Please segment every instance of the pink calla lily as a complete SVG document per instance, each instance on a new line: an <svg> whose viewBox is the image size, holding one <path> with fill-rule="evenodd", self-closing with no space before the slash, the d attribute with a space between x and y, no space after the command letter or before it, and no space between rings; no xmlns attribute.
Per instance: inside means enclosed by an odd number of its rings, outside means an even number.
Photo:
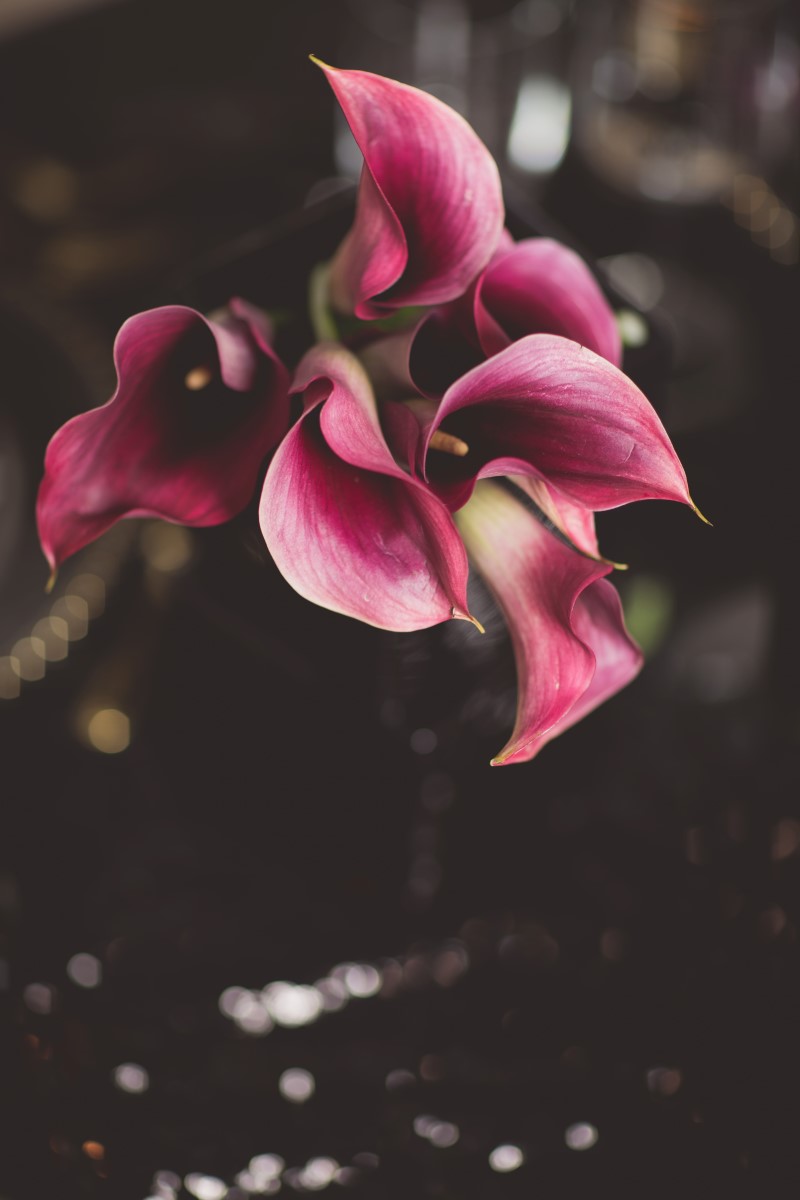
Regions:
<svg viewBox="0 0 800 1200"><path fill-rule="evenodd" d="M411 379L418 390L429 396L440 397L450 384L473 367L529 334L550 333L576 341L619 367L622 359L621 341L613 311L588 266L571 248L545 237L527 239L515 244L506 231L489 265L462 296L427 313L413 330L387 338L369 349L370 357L396 380Z"/></svg>
<svg viewBox="0 0 800 1200"><path fill-rule="evenodd" d="M331 270L331 293L337 308L371 320L403 306L440 304L461 295L490 260L503 230L504 211L498 170L488 150L463 118L442 102L420 90L368 72L336 69L320 63L364 156L355 221L335 257Z"/></svg>
<svg viewBox="0 0 800 1200"><path fill-rule="evenodd" d="M424 628L455 617L470 619L466 601L467 557L448 508L421 482L398 467L381 430L376 402L368 379L356 358L341 346L321 344L304 356L294 379L293 390L304 395L304 413L277 450L266 476L260 507L261 529L270 553L282 574L300 594L319 605L385 629L404 631Z"/></svg>
<svg viewBox="0 0 800 1200"><path fill-rule="evenodd" d="M414 631L459 618L481 627L468 610L469 562L485 579L507 620L518 669L518 705L514 730L493 764L523 762L634 678L643 660L625 627L619 596L606 578L615 565L599 555L594 512L653 497L692 506L685 474L662 423L640 390L619 369L621 346L613 314L589 269L571 250L543 237L515 243L505 229L498 169L482 141L458 114L425 92L367 72L337 70L319 62L364 156L354 222L331 263L312 274L312 324L351 337L362 357L336 342L323 342L306 353L292 379L272 349L269 319L240 299L209 317L179 305L142 312L122 325L113 350L119 385L108 404L67 421L49 442L36 510L41 543L52 570L123 517L153 516L194 527L220 524L246 508L266 456L272 453L258 506L261 531L278 570L298 593L318 605L385 630ZM302 397L302 413L289 428L290 395ZM345 316L335 322L327 302Z"/></svg>
<svg viewBox="0 0 800 1200"><path fill-rule="evenodd" d="M169 306L146 311L130 318L121 328L113 351L119 386L109 403L70 419L50 440L36 506L41 545L53 571L68 557L92 541L122 517L153 516L189 526L210 526L229 520L249 503L264 459L288 427L288 374L270 346L271 328L265 315L242 300L232 300L228 307L208 319L189 307Z"/></svg>
<svg viewBox="0 0 800 1200"><path fill-rule="evenodd" d="M612 566L585 558L555 538L520 502L495 483L481 482L457 519L471 558L503 610L512 638L518 674L518 707L514 730L504 749L491 761L494 766L531 760L544 745L630 682L639 671L644 658L626 630L617 591L604 578Z"/></svg>
<svg viewBox="0 0 800 1200"><path fill-rule="evenodd" d="M494 593L508 621L516 653L519 678L519 710L513 735L495 763L527 761L549 740L629 682L641 667L641 654L626 632L616 591L605 579L614 565L599 557L592 509L654 494L689 502L685 478L666 434L643 396L615 367L579 345L551 335L535 335L509 347L458 381L437 407L427 400L377 405L364 368L349 351L335 344L318 346L302 361L292 388L304 396L304 413L277 451L266 476L261 504L261 530L280 572L301 595L323 606L386 629L413 630L455 617L470 618L466 603L467 553ZM517 497L481 476L510 474ZM459 508L454 525L448 506ZM475 451L461 436L473 437Z"/></svg>
<svg viewBox="0 0 800 1200"><path fill-rule="evenodd" d="M594 352L562 337L539 333L521 339L464 375L446 392L427 431L421 458L423 475L453 511L468 501L478 478L501 475L522 475L537 478L563 497L565 503L596 512L647 498L677 500L694 508L682 466L662 424L649 402L628 377ZM458 455L432 454L443 433L458 439L464 451Z"/></svg>
<svg viewBox="0 0 800 1200"><path fill-rule="evenodd" d="M527 239L502 249L476 283L473 305L475 326L482 350L488 357L522 337L534 333L552 333L571 339L590 349L616 366L622 362L621 341L613 311L585 262L570 248L552 239L542 237Z"/></svg>

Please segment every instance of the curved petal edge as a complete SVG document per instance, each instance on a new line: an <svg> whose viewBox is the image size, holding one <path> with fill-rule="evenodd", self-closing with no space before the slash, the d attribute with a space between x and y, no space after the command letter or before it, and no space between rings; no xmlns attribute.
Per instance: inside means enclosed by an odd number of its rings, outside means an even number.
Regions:
<svg viewBox="0 0 800 1200"><path fill-rule="evenodd" d="M37 521L42 548L54 573L62 562L124 517L153 516L189 526L213 525L227 521L248 505L264 458L285 432L289 419L288 374L270 346L271 328L265 315L242 300L235 300L210 319L190 308L175 305L149 310L131 317L120 329L113 352L119 386L107 404L75 416L57 431L49 443L37 503Z"/></svg>
<svg viewBox="0 0 800 1200"><path fill-rule="evenodd" d="M586 558L558 540L507 491L493 483L481 482L469 503L456 516L471 558L497 600L508 622L517 668L518 709L514 730L504 749L491 761L493 766L531 760L543 746L636 677L642 663L641 652L626 632L616 591L604 578L612 567Z"/></svg>
<svg viewBox="0 0 800 1200"><path fill-rule="evenodd" d="M491 154L468 123L450 107L422 90L368 72L337 69L318 62L339 102L364 158L355 221L335 257L331 269L332 298L338 307L363 319L374 319L397 307L440 304L462 294L491 258L503 231L504 211L499 174Z"/></svg>
<svg viewBox="0 0 800 1200"><path fill-rule="evenodd" d="M428 489L397 466L383 434L374 395L358 360L341 346L321 344L308 353L299 366L293 387L304 394L305 412L280 445L267 472L260 505L260 523L265 542L279 570L294 589L313 603L384 629L407 631L425 628L452 618L471 619L466 601L467 556L449 511Z"/></svg>

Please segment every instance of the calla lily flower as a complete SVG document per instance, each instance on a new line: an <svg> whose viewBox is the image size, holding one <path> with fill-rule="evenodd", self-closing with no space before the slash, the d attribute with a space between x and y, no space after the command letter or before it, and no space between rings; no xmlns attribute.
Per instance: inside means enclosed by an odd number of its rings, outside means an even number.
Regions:
<svg viewBox="0 0 800 1200"><path fill-rule="evenodd" d="M419 390L430 396L441 396L449 384L474 365L508 347L515 340L534 333L551 333L576 341L619 367L623 352L614 314L588 266L574 251L553 239L538 237L515 243L506 232L491 262L462 297L427 314L407 337L408 375ZM393 347L395 362L401 352L398 344Z"/></svg>
<svg viewBox="0 0 800 1200"><path fill-rule="evenodd" d="M584 347L549 334L523 339L477 367L449 389L431 420L420 422L414 403L377 405L368 378L355 357L339 345L318 346L302 361L292 388L304 396L304 413L276 452L266 476L260 510L262 533L279 570L301 596L385 629L417 629L459 616L473 621L466 604L467 549L506 613L517 655L520 702L516 730L495 763L528 760L547 741L627 683L639 670L642 656L625 631L616 592L605 580L613 565L598 556L593 510L655 495L690 503L684 473L663 428L641 392L614 367ZM510 475L519 499L481 477ZM539 515L523 503L523 492Z"/></svg>
<svg viewBox="0 0 800 1200"><path fill-rule="evenodd" d="M354 223L333 260L330 279L331 293L335 306L362 319L374 319L403 306L440 304L461 295L490 260L502 233L504 213L500 181L495 162L484 144L459 114L429 94L390 79L362 71L340 70L319 63L339 102L364 158Z"/></svg>
<svg viewBox="0 0 800 1200"><path fill-rule="evenodd" d="M516 724L507 745L492 761L493 766L531 760L543 746L624 687L638 674L644 660L640 650L627 632L617 591L604 577L612 570L611 565L587 559L560 541L513 496L494 483L482 482L456 518L471 558L497 600L509 626L517 664L518 700Z"/></svg>
<svg viewBox="0 0 800 1200"><path fill-rule="evenodd" d="M263 460L285 432L289 419L288 374L271 347L271 327L264 313L235 298L226 309L207 317L186 306L166 306L132 316L120 329L113 352L119 385L112 399L102 407L75 416L56 432L47 449L37 505L40 541L54 574L64 560L95 539L121 518L151 516L190 526L209 526L227 521L243 509L252 496Z"/></svg>
<svg viewBox="0 0 800 1200"><path fill-rule="evenodd" d="M568 247L550 238L538 237L512 243L504 242L493 260L477 281L474 292L473 311L476 332L483 351L488 357L522 337L534 333L552 333L571 339L592 350L616 366L620 366L622 355L621 340L613 312L591 271L581 257Z"/></svg>
<svg viewBox="0 0 800 1200"><path fill-rule="evenodd" d="M554 335L538 334L522 338L467 373L448 389L427 426L417 459L422 476L453 511L467 503L479 478L502 475L523 476L525 488L551 521L585 553L596 555L596 543L585 515L643 499L665 499L685 503L694 509L683 468L663 426L649 402L632 381L610 363L582 345ZM445 437L459 449L446 455L432 453Z"/></svg>
<svg viewBox="0 0 800 1200"><path fill-rule="evenodd" d="M386 629L402 631L422 629L454 617L470 619L466 601L467 557L449 510L422 481L413 478L397 464L386 442L369 380L356 358L341 346L321 344L309 352L300 364L291 389L304 397L304 412L278 448L266 476L260 507L261 530L273 559L285 578L300 594L319 605ZM410 438L418 436L418 425L404 409Z"/></svg>

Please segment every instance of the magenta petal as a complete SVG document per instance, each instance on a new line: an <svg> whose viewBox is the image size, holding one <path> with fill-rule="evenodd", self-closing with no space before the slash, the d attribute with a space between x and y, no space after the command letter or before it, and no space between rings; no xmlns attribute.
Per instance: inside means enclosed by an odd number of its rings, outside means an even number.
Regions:
<svg viewBox="0 0 800 1200"><path fill-rule="evenodd" d="M561 543L510 494L493 484L480 483L468 505L458 515L458 523L471 557L504 611L514 646L518 680L518 704L516 724L508 743L492 763L497 765L530 760L544 745L630 681L641 667L641 653L625 630L616 591L603 577L611 567L588 559Z"/></svg>
<svg viewBox="0 0 800 1200"><path fill-rule="evenodd" d="M642 499L670 499L692 505L683 468L655 411L634 383L602 357L570 340L540 333L522 339L469 372L446 392L430 430L425 465L428 480L453 509L466 502L478 477L500 473L533 474L559 489L569 499L597 512ZM440 426L469 445L471 453L457 460L430 450L430 437Z"/></svg>
<svg viewBox="0 0 800 1200"><path fill-rule="evenodd" d="M600 558L596 533L594 513L583 506L572 502L556 489L546 484L539 478L530 475L512 476L511 480L533 501L540 513L540 519L550 523L556 532L566 539L582 553L594 558Z"/></svg>
<svg viewBox="0 0 800 1200"><path fill-rule="evenodd" d="M397 466L382 434L370 383L356 359L341 347L321 345L310 351L300 365L294 387L305 392L306 410L277 450L266 476L260 510L261 532L279 570L296 591L314 603L382 628L403 631L424 628L454 617L467 617L466 586L468 567L465 551L448 510L433 494Z"/></svg>
<svg viewBox="0 0 800 1200"><path fill-rule="evenodd" d="M46 450L45 473L38 495L37 516L41 545L53 569L123 517L154 516L185 525L204 526L224 522L243 509L251 498L264 457L280 439L288 424L288 375L269 345L269 323L264 315L241 300L233 300L229 308L207 319L189 307L171 306L146 311L129 319L121 328L113 350L119 386L108 404L76 416L57 431Z"/></svg>
<svg viewBox="0 0 800 1200"><path fill-rule="evenodd" d="M550 239L536 238L515 244L505 229L492 259L467 292L449 304L433 309L412 334L408 364L415 386L426 395L440 397L459 376L522 337L536 333L550 333L569 338L595 351L617 366L621 360L621 343L614 314L585 262L572 250Z"/></svg>
<svg viewBox="0 0 800 1200"><path fill-rule="evenodd" d="M337 254L332 267L332 292L338 306L364 319L376 318L395 307L438 304L460 295L490 259L503 229L503 205L498 170L488 150L463 118L431 95L393 80L362 71L338 70L321 64L364 156L355 222Z"/></svg>
<svg viewBox="0 0 800 1200"><path fill-rule="evenodd" d="M484 353L489 357L526 334L551 333L571 339L594 351L616 366L621 363L621 342L613 312L590 270L581 258L566 246L548 238L535 238L522 241L495 258L481 277L475 297L475 324Z"/></svg>
<svg viewBox="0 0 800 1200"><path fill-rule="evenodd" d="M640 671L643 664L643 653L627 632L619 594L607 579L601 579L588 586L579 597L573 611L572 622L574 634L591 647L596 659L595 673L589 686L554 730L545 737L548 741L576 723L632 681Z"/></svg>

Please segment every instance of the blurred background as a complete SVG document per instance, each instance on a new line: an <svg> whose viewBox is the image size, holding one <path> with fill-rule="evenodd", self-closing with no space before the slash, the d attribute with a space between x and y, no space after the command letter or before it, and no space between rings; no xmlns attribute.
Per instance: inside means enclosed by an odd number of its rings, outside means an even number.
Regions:
<svg viewBox="0 0 800 1200"><path fill-rule="evenodd" d="M795 594L800 213L800 11L794 0L1 0L0 8L0 996L3 1086L9 1102L0 1131L0 1197L219 1200L320 1191L395 1198L631 1196L792 1195L799 1181L800 708L795 681L800 652ZM307 273L346 229L360 158L308 53L426 87L467 115L500 162L514 231L555 234L589 257L619 314L629 369L662 413L712 531L675 506L648 503L601 517L604 552L632 566L617 582L649 663L639 681L524 767L489 769L513 722L515 671L502 622L478 593L488 633L478 646L453 627L395 637L310 607L269 566L252 511L225 528L198 531L127 521L68 564L50 597L32 518L45 443L60 422L112 394L112 336L129 313L171 301L218 305L235 289L273 309L302 308ZM283 328L282 349L291 360L300 332Z"/></svg>

